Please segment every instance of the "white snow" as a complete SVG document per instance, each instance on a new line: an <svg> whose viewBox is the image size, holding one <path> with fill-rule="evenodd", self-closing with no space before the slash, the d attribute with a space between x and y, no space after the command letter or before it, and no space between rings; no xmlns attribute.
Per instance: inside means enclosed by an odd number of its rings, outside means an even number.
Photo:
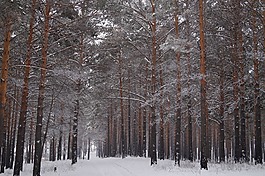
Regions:
<svg viewBox="0 0 265 176"><path fill-rule="evenodd" d="M71 161L58 161L54 162L44 161L42 163L41 175L44 176L200 176L198 175L207 176L265 176L265 166L261 165L241 164L209 164L209 170L201 170L198 162L191 163L182 161L180 166L182 167L174 166L174 161L168 160L163 160L165 161L158 160L158 164L154 166L150 167L150 159L146 158L137 158L129 157L124 159L118 158L103 158L105 159L97 158L92 155L92 159L88 161L89 160L78 160L77 164L71 166ZM28 176L32 175L32 164L29 165L25 165L24 170L21 174L21 176ZM8 170L1 176L12 176L12 170ZM54 172L54 169L55 165L58 171Z"/></svg>

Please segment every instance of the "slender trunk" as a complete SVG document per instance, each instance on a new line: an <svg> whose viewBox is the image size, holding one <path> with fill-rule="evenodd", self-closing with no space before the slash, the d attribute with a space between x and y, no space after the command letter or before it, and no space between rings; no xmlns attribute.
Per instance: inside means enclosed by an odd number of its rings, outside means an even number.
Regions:
<svg viewBox="0 0 265 176"><path fill-rule="evenodd" d="M81 78L80 78L76 80L76 94L75 105L73 121L73 125L72 142L72 165L76 163L77 162L78 148L78 123L80 112L80 97L82 82ZM78 65L79 69L79 74L81 74L82 70L82 66L84 63L84 36L82 33L80 40L80 52L80 56Z"/></svg>
<svg viewBox="0 0 265 176"><path fill-rule="evenodd" d="M14 157L15 151L15 144L17 128L17 122L18 116L19 106L18 102L16 102L15 107L15 111L13 127L13 132L12 130L13 135L11 136L13 136L12 141L11 161L11 168L13 168L13 167L15 156ZM16 94L16 100L18 100L19 96L19 92L20 92L18 88L16 87L15 86Z"/></svg>
<svg viewBox="0 0 265 176"><path fill-rule="evenodd" d="M181 150L181 72L180 53L178 50L176 54L177 73L177 88L176 105L177 107L175 121L175 161L175 166L177 163L179 167L180 166ZM179 39L179 31L178 10L178 2L179 1L175 0L175 12L174 16L175 20L175 28L176 38Z"/></svg>
<svg viewBox="0 0 265 176"><path fill-rule="evenodd" d="M239 25L237 21L239 20L239 18L238 14L235 14L236 23L234 27L234 40L233 47L234 45L233 62L233 78L234 98L234 105L235 103L234 111L234 129L235 135L234 148L235 154L234 158L235 162L239 162L239 161L241 157L241 152L240 133L240 128L239 109L239 96L238 98L239 90L238 80L239 75L239 71L238 67L239 63L238 64L239 59L238 50L238 42L239 30ZM235 8L235 12L239 13L240 11L240 3L239 1L235 1L234 3Z"/></svg>
<svg viewBox="0 0 265 176"><path fill-rule="evenodd" d="M38 102L37 109L37 120L36 124L35 141L35 148L34 159L33 172L33 176L40 176L41 161L42 153L42 138L41 140L42 134L42 128L43 110L44 98L45 88L45 84L47 61L48 38L49 33L49 29L50 9L50 1L46 1L45 10L45 15L44 13L45 18L44 25L45 25L43 42L42 53L41 75L40 79L39 88Z"/></svg>
<svg viewBox="0 0 265 176"><path fill-rule="evenodd" d="M0 173L4 173L5 159L6 149L5 144L6 146L6 127L5 125L7 121L5 112L6 108L6 100L8 72L8 65L10 52L11 32L11 28L12 24L11 23L11 19L8 17L6 25L4 43L4 47L2 59L2 69L1 73L0 92L0 156L2 157L1 168Z"/></svg>
<svg viewBox="0 0 265 176"><path fill-rule="evenodd" d="M152 94L153 100L151 108L151 124L150 122L151 128L151 138L150 145L151 149L150 151L151 161L151 165L156 164L157 164L156 144L156 105L154 95L155 97L156 89L156 64L157 50L156 31L156 11L155 0L151 0L152 12L151 33L152 31L152 56L151 75L151 80Z"/></svg>
<svg viewBox="0 0 265 176"><path fill-rule="evenodd" d="M243 44L243 39L242 32L240 29L239 34L239 54L240 54L239 58L240 64L239 62L240 70L240 108L240 118L241 132L240 136L241 148L241 160L242 162L246 162L248 160L246 154L246 133L245 116L245 83L244 76L245 78L244 71L244 61Z"/></svg>
<svg viewBox="0 0 265 176"><path fill-rule="evenodd" d="M29 141L28 144L28 151L27 162L28 164L31 163L31 159L32 147L32 143L33 129L33 113L31 114L30 127Z"/></svg>
<svg viewBox="0 0 265 176"><path fill-rule="evenodd" d="M148 114L148 157L151 158L151 108Z"/></svg>
<svg viewBox="0 0 265 176"><path fill-rule="evenodd" d="M111 135L112 137L111 128L111 120L110 109L109 112L108 116L107 131L108 129L107 134L107 157L108 157L112 156L110 155L111 151Z"/></svg>
<svg viewBox="0 0 265 176"><path fill-rule="evenodd" d="M191 58L190 51L191 47L190 40L191 35L190 26L190 18L188 14L186 15L187 23L187 35L188 43L187 47L188 51L187 55L188 65L188 102L187 106L188 110L188 145L189 149L188 154L188 159L192 162L194 159L193 153L192 136L193 130L192 128L193 124L192 120L191 103L191 99L192 101L191 94L191 87L190 89L191 81ZM187 9L191 8L190 7L190 2L191 1L187 0Z"/></svg>
<svg viewBox="0 0 265 176"><path fill-rule="evenodd" d="M78 128L78 124L79 108L79 100L75 100L75 108L74 112L73 125L72 140L72 151L71 149L72 153L71 151L72 155L72 164L75 164L77 161L77 138L78 130L77 126Z"/></svg>
<svg viewBox="0 0 265 176"><path fill-rule="evenodd" d="M71 156L72 151L71 153L72 138L72 127L71 129L72 125L72 121L70 121L69 126L68 142L67 157L67 159L72 159L72 154Z"/></svg>
<svg viewBox="0 0 265 176"><path fill-rule="evenodd" d="M63 160L67 159L66 158L66 136L67 135L63 134Z"/></svg>
<svg viewBox="0 0 265 176"><path fill-rule="evenodd" d="M203 0L199 0L199 18L200 38L200 66L201 82L200 80L201 88L201 159L200 163L201 165L201 169L208 169L207 162L207 156L208 142L207 144L208 135L207 131L208 127L208 112L206 94L206 70L205 51L205 47L204 28L204 20L203 11L204 13L203 6Z"/></svg>
<svg viewBox="0 0 265 176"><path fill-rule="evenodd" d="M143 156L142 147L142 112L141 105L140 103L138 110L139 111L138 116L138 150L137 152L139 157L142 157ZM141 86L141 83L140 84Z"/></svg>
<svg viewBox="0 0 265 176"><path fill-rule="evenodd" d="M117 126L118 120L117 121L116 117L114 117L113 124L114 124L113 127L113 146L112 157L115 157L117 154L117 149L118 151L117 144L117 140L118 142L117 137L117 130L118 132L117 128L118 124ZM113 112L110 113L113 115Z"/></svg>
<svg viewBox="0 0 265 176"><path fill-rule="evenodd" d="M147 125L146 121L147 117L147 112L145 106L143 109L143 117L142 115L143 120L142 133L143 140L142 141L142 147L143 157L146 157L146 123Z"/></svg>
<svg viewBox="0 0 265 176"><path fill-rule="evenodd" d="M41 149L42 152L41 153L43 152L44 146L46 142L48 132L49 126L51 119L52 115L52 111L54 100L54 94L52 94L51 101L50 105L49 112L48 116L45 130L43 135ZM54 122L54 119L53 120Z"/></svg>
<svg viewBox="0 0 265 176"><path fill-rule="evenodd" d="M15 127L14 124L17 117L16 116L16 104L17 92L17 88L15 84L13 96L14 98L12 102L12 112L10 131L10 138L9 142L10 148L10 155L9 153L10 157L9 158L10 164L9 168L12 169L13 167L13 163L12 165L13 159L13 153L14 149L13 146L14 148L13 142L13 138L15 138L15 135L13 133Z"/></svg>
<svg viewBox="0 0 265 176"><path fill-rule="evenodd" d="M6 159L6 169L9 169L10 167L11 149L11 136L12 138L11 133L11 125L12 115L13 117L12 112L13 109L12 108L13 105L11 104L11 100L9 97L7 105L8 106L7 117L7 141L6 148L7 146L6 156L5 161Z"/></svg>
<svg viewBox="0 0 265 176"><path fill-rule="evenodd" d="M146 157L147 143L147 137L146 139L147 131L147 109L145 106L143 109L143 156ZM145 99L147 98L147 94L148 78L148 64L146 64L145 69L145 74L146 74L145 78L145 82L144 95Z"/></svg>
<svg viewBox="0 0 265 176"><path fill-rule="evenodd" d="M192 135L193 131L192 124L193 124L192 120L191 103L191 91L190 87L191 83L191 61L190 48L191 50L190 41L190 35L191 37L190 28L190 18L187 13L186 17L187 21L187 35L188 43L187 47L188 51L187 55L188 67L188 102L187 106L188 110L188 159L192 162L194 158L193 155ZM189 0L187 0L187 9L189 9Z"/></svg>
<svg viewBox="0 0 265 176"><path fill-rule="evenodd" d="M265 8L263 11L263 51L265 51ZM264 154L264 162L265 160L265 144L264 146L263 152ZM265 61L264 63L264 69L265 67ZM265 55L265 52L262 53ZM263 1L263 3L265 3L264 0Z"/></svg>
<svg viewBox="0 0 265 176"><path fill-rule="evenodd" d="M29 77L30 73L31 57L33 45L32 43L33 39L33 35L35 16L35 10L36 0L32 0L31 15L29 30L29 32L27 44L27 51L25 64L24 81L21 104L18 129L17 137L16 150L15 163L13 175L16 176L20 175L20 171L22 170L21 163L23 163L23 159L25 135L26 121L26 117L28 102L28 97Z"/></svg>
<svg viewBox="0 0 265 176"><path fill-rule="evenodd" d="M263 163L262 158L262 146L261 127L261 104L260 99L259 72L259 59L257 55L258 51L258 45L256 20L256 13L254 10L253 15L252 23L253 27L253 48L254 72L254 107L255 127L255 164L261 164ZM253 5L255 9L256 5L255 1L254 0Z"/></svg>
<svg viewBox="0 0 265 176"><path fill-rule="evenodd" d="M165 159L164 154L165 154L164 147L164 125L163 104L162 106L163 98L163 94L162 89L163 85L162 68L160 68L160 87L161 87L160 91L161 91L160 95L161 99L159 100L161 100L160 105L160 119L159 130L160 128L159 137L159 158L160 160L164 160Z"/></svg>
<svg viewBox="0 0 265 176"><path fill-rule="evenodd" d="M125 158L125 137L124 126L125 128L124 121L124 115L123 98L123 84L122 69L123 65L121 55L121 51L119 51L119 57L118 55L119 63L119 86L120 100L120 104L121 120L121 157L124 158Z"/></svg>
<svg viewBox="0 0 265 176"><path fill-rule="evenodd" d="M90 150L91 143L90 145L91 141L90 136L88 139L88 145L87 156L87 160L90 160L90 152L91 148Z"/></svg>
<svg viewBox="0 0 265 176"><path fill-rule="evenodd" d="M220 137L219 144L219 154L220 162L225 162L225 158L224 143L224 105L225 107L224 100L224 70L223 61L221 61L221 65L220 80L220 128L219 126L220 130L219 132Z"/></svg>
<svg viewBox="0 0 265 176"><path fill-rule="evenodd" d="M130 93L129 93L128 98L128 155L131 156L132 154L131 149L132 151L131 146L131 99L130 101L131 97ZM131 90L130 74L130 67L128 70L128 76L129 92L130 92Z"/></svg>
<svg viewBox="0 0 265 176"><path fill-rule="evenodd" d="M137 132L136 125L137 127L136 123L137 115L137 111L135 107L134 111L133 126L133 137L132 135L133 141L133 143L132 150L133 148L132 152L133 156L137 156L137 134L136 130Z"/></svg>
<svg viewBox="0 0 265 176"><path fill-rule="evenodd" d="M52 141L52 145L53 143L52 148L52 157L53 155L52 160L53 161L57 160L56 159L56 143L55 134L53 134Z"/></svg>
<svg viewBox="0 0 265 176"><path fill-rule="evenodd" d="M165 155L166 159L170 159L170 124L168 120L166 123L166 127L165 131L166 135L165 134L166 139L165 140Z"/></svg>
<svg viewBox="0 0 265 176"><path fill-rule="evenodd" d="M60 131L58 144L57 155L57 160L61 160L62 156L62 136L63 134L61 129Z"/></svg>

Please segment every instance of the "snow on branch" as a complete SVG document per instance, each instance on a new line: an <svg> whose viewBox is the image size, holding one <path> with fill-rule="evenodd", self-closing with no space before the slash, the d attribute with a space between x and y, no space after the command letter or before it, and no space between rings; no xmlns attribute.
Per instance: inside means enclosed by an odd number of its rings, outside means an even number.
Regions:
<svg viewBox="0 0 265 176"><path fill-rule="evenodd" d="M176 52L187 53L190 51L187 48L187 42L189 42L185 39L178 39L175 37L171 35L168 35L166 39L165 43L161 44L160 46L161 50L167 51L170 50L174 50Z"/></svg>

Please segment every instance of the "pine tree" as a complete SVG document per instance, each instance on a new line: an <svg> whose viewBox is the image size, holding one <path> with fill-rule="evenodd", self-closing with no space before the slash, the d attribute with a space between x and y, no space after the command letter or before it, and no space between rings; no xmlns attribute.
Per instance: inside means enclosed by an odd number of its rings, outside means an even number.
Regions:
<svg viewBox="0 0 265 176"><path fill-rule="evenodd" d="M36 124L35 141L34 166L33 164L33 176L40 176L41 163L42 153L42 127L43 111L44 105L43 107L44 100L45 86L45 82L47 67L47 57L49 29L50 16L51 2L48 0L45 5L44 15L45 19L44 24L43 42L42 53L41 74L39 85L38 103L37 108L37 120Z"/></svg>
<svg viewBox="0 0 265 176"><path fill-rule="evenodd" d="M199 16L200 44L200 70L201 78L200 82L201 88L201 159L200 163L201 165L201 169L208 169L207 163L208 161L207 155L208 143L207 145L208 133L207 131L208 127L208 113L206 97L206 70L205 65L206 67L205 54L205 48L204 29L204 25L203 6L203 0L199 0Z"/></svg>
<svg viewBox="0 0 265 176"><path fill-rule="evenodd" d="M27 51L25 64L24 83L23 87L21 105L19 121L17 137L16 149L16 153L14 171L13 175L16 176L20 175L20 171L22 170L21 163L23 163L24 144L25 138L26 118L27 109L28 103L28 96L29 79L31 63L32 45L33 39L33 35L35 16L35 12L36 0L32 0L31 15L30 22L28 39L27 44Z"/></svg>
<svg viewBox="0 0 265 176"><path fill-rule="evenodd" d="M11 18L12 17L8 16L5 22L5 27L6 25L5 31L4 46L2 60L1 80L0 81L0 125L1 123L0 130L0 148L1 164L1 168L0 173L4 173L5 162L6 148L6 138L7 126L6 128L7 118L6 112L7 104L7 100L6 96L7 90L8 74L10 51L11 36L12 28L12 23Z"/></svg>
<svg viewBox="0 0 265 176"><path fill-rule="evenodd" d="M155 101L156 85L156 64L157 50L156 31L156 9L155 0L151 0L150 3L151 3L152 11L152 21L150 25L151 29L152 39L152 53L151 78L151 82L153 101L151 107L151 119L150 126L151 124L150 143L150 151L151 161L151 165L156 164L157 164L156 144L156 105Z"/></svg>

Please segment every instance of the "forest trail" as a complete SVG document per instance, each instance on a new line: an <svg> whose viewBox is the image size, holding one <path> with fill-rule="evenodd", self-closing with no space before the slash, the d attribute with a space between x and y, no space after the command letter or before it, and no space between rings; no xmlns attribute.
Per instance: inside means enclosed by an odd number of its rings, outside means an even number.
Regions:
<svg viewBox="0 0 265 176"><path fill-rule="evenodd" d="M50 162L51 161L43 161L42 163L41 176L247 176L251 175L256 176L264 176L265 170L265 165L238 164L215 164L209 163L209 170L201 170L200 167L199 162L192 163L184 161L181 162L181 167L174 166L174 162L171 160L158 160L158 164L151 167L149 158L129 157L124 159L118 158L104 158L104 159L95 157L95 153L92 153L91 160L84 160L80 159L76 164L72 165L70 160ZM25 164L24 170L21 174L21 176L32 176L32 164ZM12 170L7 170L2 176L12 176ZM54 172L54 167L56 167L58 171Z"/></svg>

